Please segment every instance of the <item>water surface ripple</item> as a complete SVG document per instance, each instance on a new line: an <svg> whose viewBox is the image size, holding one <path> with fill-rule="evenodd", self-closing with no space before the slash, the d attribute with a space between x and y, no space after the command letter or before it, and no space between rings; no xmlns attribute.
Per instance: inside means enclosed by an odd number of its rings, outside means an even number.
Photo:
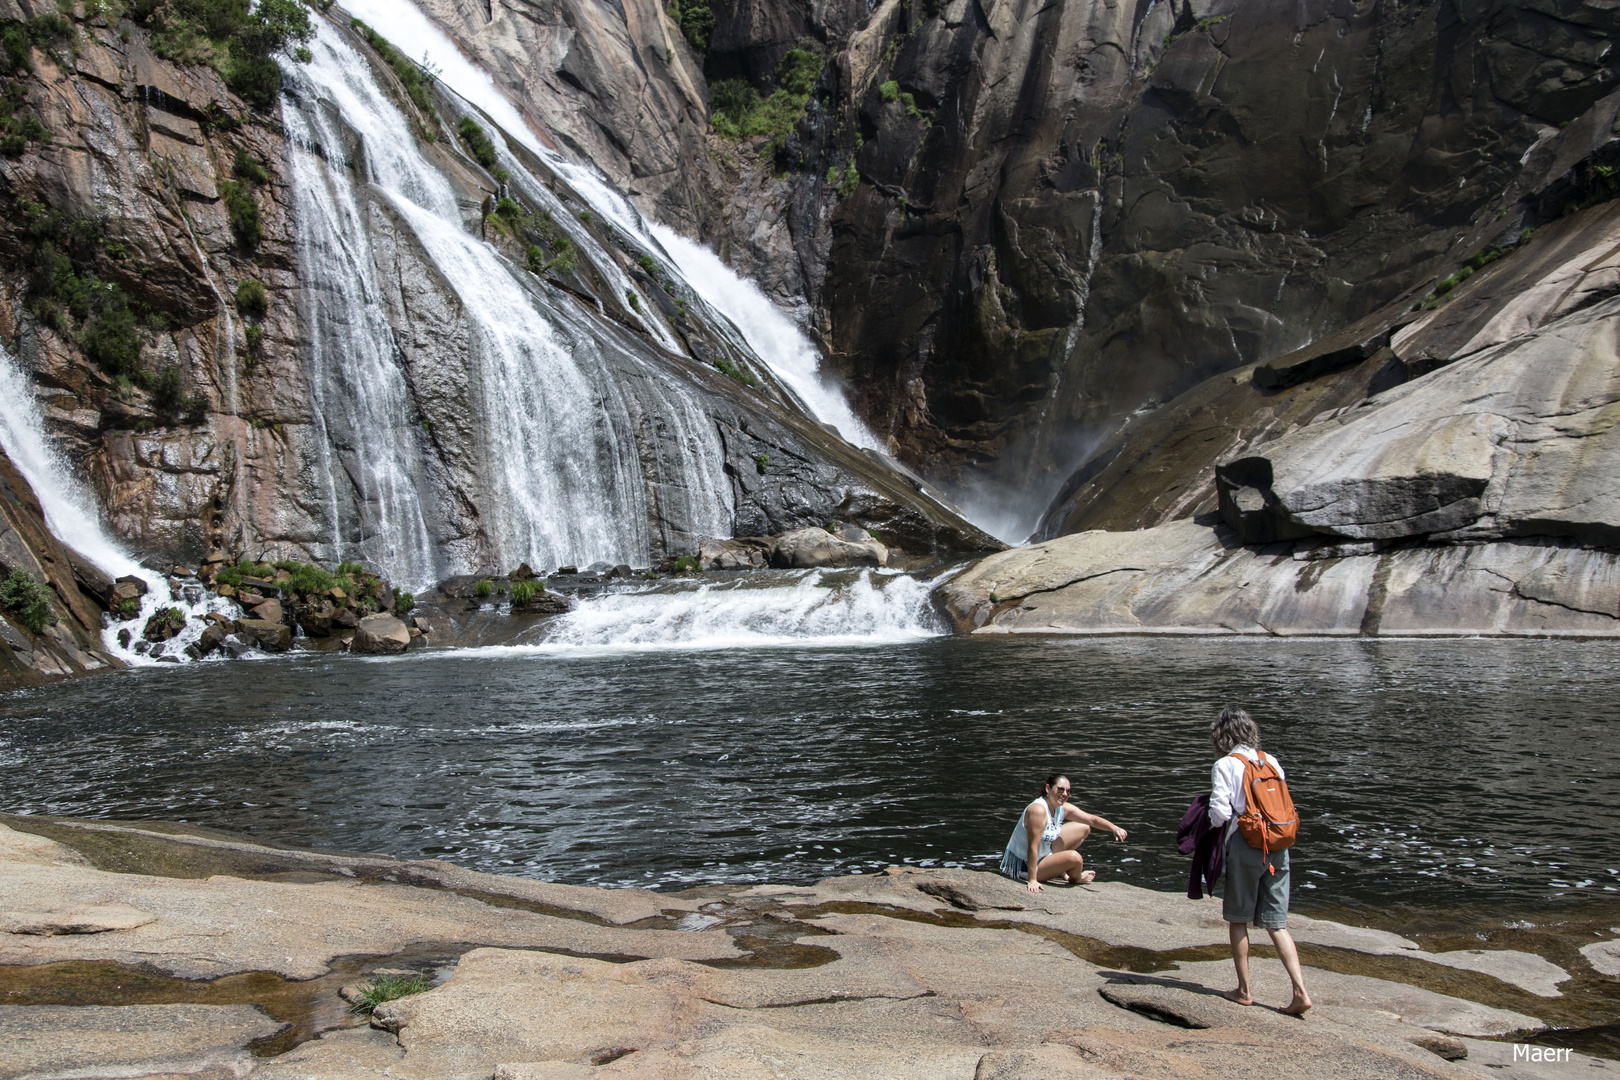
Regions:
<svg viewBox="0 0 1620 1080"><path fill-rule="evenodd" d="M1174 829L1190 797L1208 787L1208 720L1228 700L1249 706L1287 769L1305 824L1295 863L1295 902L1424 905L1613 901L1620 886L1620 770L1609 703L1620 690L1620 656L1611 643L1463 640L930 639L879 646L427 656L377 660L328 656L130 672L0 696L0 761L8 778L1 806L12 812L193 821L290 844L444 858L481 869L586 884L680 887L707 882L802 882L901 863L991 868L1017 815L1049 767L1069 771L1080 803L1131 830L1129 843L1088 842L1091 861L1104 876L1169 890L1185 884L1185 861L1174 852Z"/></svg>

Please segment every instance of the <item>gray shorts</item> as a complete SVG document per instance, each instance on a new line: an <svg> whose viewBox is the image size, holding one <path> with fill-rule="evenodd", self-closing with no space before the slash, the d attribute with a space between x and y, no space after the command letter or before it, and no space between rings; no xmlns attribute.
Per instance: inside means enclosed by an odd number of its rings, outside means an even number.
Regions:
<svg viewBox="0 0 1620 1080"><path fill-rule="evenodd" d="M1264 929L1286 929L1290 884L1289 850L1270 853L1270 863L1276 869L1274 874L1268 871L1262 851L1249 845L1237 830L1227 841L1223 918L1229 923L1252 923Z"/></svg>

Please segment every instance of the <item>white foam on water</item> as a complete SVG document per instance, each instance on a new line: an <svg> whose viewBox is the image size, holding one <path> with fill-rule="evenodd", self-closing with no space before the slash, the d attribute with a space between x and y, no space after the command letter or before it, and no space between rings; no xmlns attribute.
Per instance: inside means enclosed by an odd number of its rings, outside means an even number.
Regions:
<svg viewBox="0 0 1620 1080"><path fill-rule="evenodd" d="M899 573L839 570L810 570L777 576L767 583L752 575L736 581L662 584L634 590L605 592L583 599L576 609L552 621L543 640L528 644L423 652L417 657L484 657L589 656L612 653L783 647L875 646L910 642L943 635L947 631L929 595L936 583Z"/></svg>
<svg viewBox="0 0 1620 1080"><path fill-rule="evenodd" d="M121 628L131 629L133 647L147 619L162 608L177 607L187 616L185 630L165 644L164 654L177 656L181 663L191 660L182 650L197 639L206 627L200 617L212 610L228 612L231 604L199 588L194 599L175 594L164 576L144 568L103 529L95 500L45 435L42 414L31 384L9 352L0 345L0 444L36 493L51 534L112 577L136 576L149 587L135 620L105 627L101 633L104 650L133 666L156 664L159 660L120 645L116 635Z"/></svg>

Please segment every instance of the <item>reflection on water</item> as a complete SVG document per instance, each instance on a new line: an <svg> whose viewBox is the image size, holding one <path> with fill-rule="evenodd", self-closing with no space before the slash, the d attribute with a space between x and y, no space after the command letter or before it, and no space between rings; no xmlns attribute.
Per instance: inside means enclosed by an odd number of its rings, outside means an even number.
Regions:
<svg viewBox="0 0 1620 1080"><path fill-rule="evenodd" d="M0 808L14 812L188 820L296 845L359 848L578 883L682 886L711 881L805 881L902 862L991 868L1018 813L1051 767L1069 771L1080 803L1131 829L1130 843L1088 842L1092 862L1104 876L1172 890L1186 882L1173 833L1189 798L1208 787L1208 719L1228 700L1250 707L1285 766L1306 822L1295 858L1296 903L1541 904L1550 900L1619 899L1620 772L1607 705L1620 689L1620 657L1611 643L1484 641L970 640L938 637L883 646L409 657L380 662L331 657L128 673L0 697L0 758L9 781Z"/></svg>

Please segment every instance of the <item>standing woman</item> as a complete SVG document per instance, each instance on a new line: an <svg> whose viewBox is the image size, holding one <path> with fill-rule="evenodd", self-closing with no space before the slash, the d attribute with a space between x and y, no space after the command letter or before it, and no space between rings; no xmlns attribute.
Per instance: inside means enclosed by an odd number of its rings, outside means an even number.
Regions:
<svg viewBox="0 0 1620 1080"><path fill-rule="evenodd" d="M1094 828L1109 830L1119 842L1127 838L1127 832L1102 817L1086 813L1067 801L1071 791L1070 781L1061 773L1047 777L1040 796L1026 807L1006 847L999 869L1014 880L1027 880L1029 891L1042 891L1041 882L1065 877L1071 884L1085 884L1095 879L1095 872L1083 869L1084 861L1078 849Z"/></svg>
<svg viewBox="0 0 1620 1080"><path fill-rule="evenodd" d="M1229 925L1229 939L1239 985L1223 996L1241 1005L1253 1005L1249 967L1249 922L1266 929L1292 983L1294 997L1281 1012L1300 1016L1313 1006L1304 985L1297 950L1287 927L1290 880L1289 849L1267 855L1249 844L1237 829L1238 819L1247 809L1244 763L1235 754L1251 762L1259 762L1262 752L1259 728L1246 711L1227 706L1212 725L1211 740L1220 756L1212 770L1212 791L1208 805L1211 826L1225 826L1226 881L1222 916ZM1264 754L1280 778L1287 780L1275 756Z"/></svg>

